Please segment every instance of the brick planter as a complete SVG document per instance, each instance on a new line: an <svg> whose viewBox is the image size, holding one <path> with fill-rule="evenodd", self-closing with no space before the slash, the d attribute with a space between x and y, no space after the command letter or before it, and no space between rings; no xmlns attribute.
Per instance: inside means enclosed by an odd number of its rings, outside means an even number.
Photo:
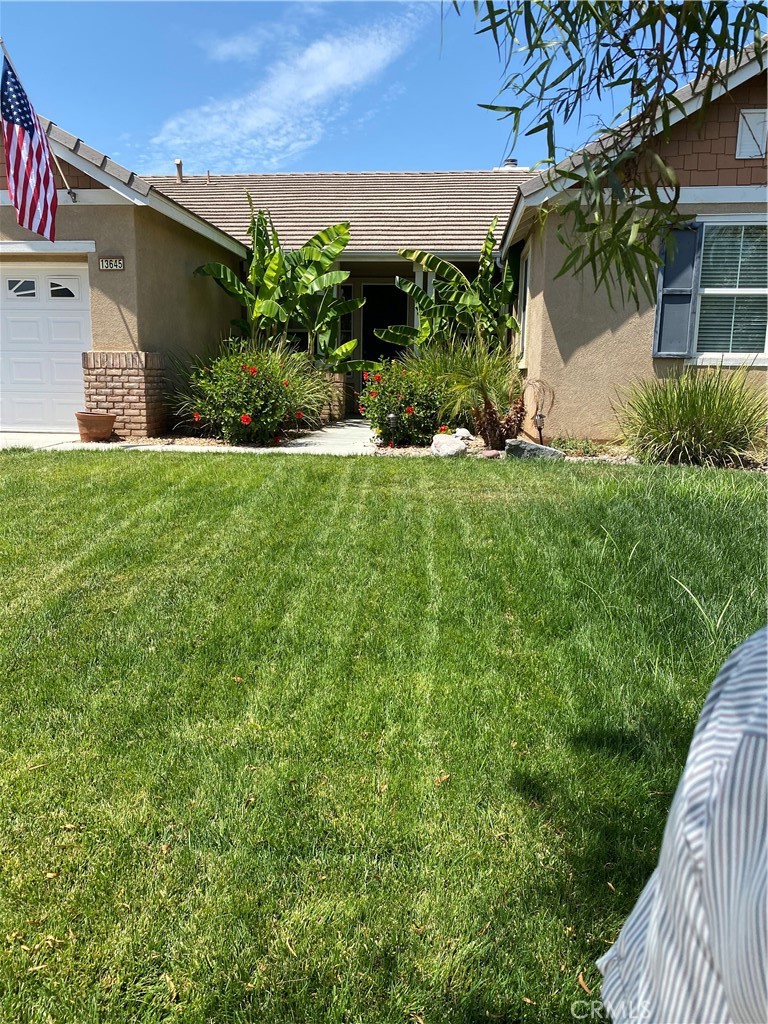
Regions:
<svg viewBox="0 0 768 1024"><path fill-rule="evenodd" d="M161 352L84 352L82 358L86 411L111 413L116 415L115 432L123 437L156 436L163 433L166 425L166 409L164 401L164 358Z"/></svg>
<svg viewBox="0 0 768 1024"><path fill-rule="evenodd" d="M346 374L327 374L333 385L333 390L331 399L329 403L324 409L321 415L321 421L324 423L335 422L344 418L346 414Z"/></svg>

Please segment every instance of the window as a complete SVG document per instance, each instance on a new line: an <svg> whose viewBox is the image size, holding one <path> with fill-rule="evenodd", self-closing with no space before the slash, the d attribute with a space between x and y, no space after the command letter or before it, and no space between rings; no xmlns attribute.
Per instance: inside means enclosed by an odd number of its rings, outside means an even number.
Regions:
<svg viewBox="0 0 768 1024"><path fill-rule="evenodd" d="M527 314L528 296L529 268L529 254L527 253L521 258L520 271L520 288L518 300L519 342L519 359L522 360L525 356L525 334Z"/></svg>
<svg viewBox="0 0 768 1024"><path fill-rule="evenodd" d="M350 312L342 315L339 321L339 327L338 344L341 345L352 340L353 336L353 314ZM337 293L339 299L346 302L352 300L353 296L353 286L349 283L345 283L338 286Z"/></svg>
<svg viewBox="0 0 768 1024"><path fill-rule="evenodd" d="M36 281L31 279L9 279L7 282L8 291L14 296L18 298L36 298Z"/></svg>
<svg viewBox="0 0 768 1024"><path fill-rule="evenodd" d="M766 146L768 135L768 111L762 109L740 110L736 151L736 159L758 159L766 156Z"/></svg>
<svg viewBox="0 0 768 1024"><path fill-rule="evenodd" d="M698 287L698 304L695 343L695 351L700 354L763 354L766 350L766 335L768 328L768 229L765 225L705 224Z"/></svg>
<svg viewBox="0 0 768 1024"><path fill-rule="evenodd" d="M49 282L49 293L51 298L76 298L77 294L76 290L77 286L76 280L69 278L58 280L51 279Z"/></svg>

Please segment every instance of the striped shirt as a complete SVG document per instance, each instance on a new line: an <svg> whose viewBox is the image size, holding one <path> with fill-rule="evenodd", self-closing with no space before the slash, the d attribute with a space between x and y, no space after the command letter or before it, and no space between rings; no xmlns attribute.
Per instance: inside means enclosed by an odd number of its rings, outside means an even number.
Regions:
<svg viewBox="0 0 768 1024"><path fill-rule="evenodd" d="M602 1000L615 1024L725 1024L768 1022L767 960L768 924L768 878L766 753L768 706L768 627L755 634L733 653L717 676L695 730L687 762L670 811L657 866L611 950L597 962L603 977Z"/></svg>

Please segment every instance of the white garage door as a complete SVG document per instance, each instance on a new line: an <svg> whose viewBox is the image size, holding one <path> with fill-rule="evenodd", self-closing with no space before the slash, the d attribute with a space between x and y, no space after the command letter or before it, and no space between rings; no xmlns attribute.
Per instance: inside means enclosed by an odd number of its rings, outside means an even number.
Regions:
<svg viewBox="0 0 768 1024"><path fill-rule="evenodd" d="M82 353L91 347L90 302L87 268L71 264L25 263L16 265L2 263L0 267L0 429L10 431L51 432L76 430L75 412L84 408Z"/></svg>

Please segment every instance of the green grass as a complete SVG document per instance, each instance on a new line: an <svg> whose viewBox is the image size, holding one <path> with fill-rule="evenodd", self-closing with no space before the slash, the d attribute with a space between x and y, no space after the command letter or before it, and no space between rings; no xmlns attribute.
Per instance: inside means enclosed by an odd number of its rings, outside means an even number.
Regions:
<svg viewBox="0 0 768 1024"><path fill-rule="evenodd" d="M594 959L606 950L654 866L671 798L710 679L729 649L760 625L764 616L764 478L748 473L606 465L225 455L5 452L0 459L2 606L0 625L0 1017L3 1022L397 1022L564 1021L574 1000L587 998L577 979L600 991Z"/></svg>

